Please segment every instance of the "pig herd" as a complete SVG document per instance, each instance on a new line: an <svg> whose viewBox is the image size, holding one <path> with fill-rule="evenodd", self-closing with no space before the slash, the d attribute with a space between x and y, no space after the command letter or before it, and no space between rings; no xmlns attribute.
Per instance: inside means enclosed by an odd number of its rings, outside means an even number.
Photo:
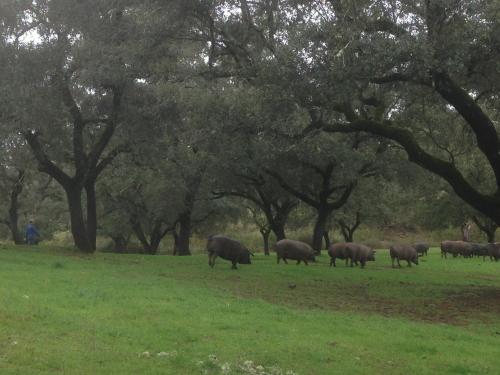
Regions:
<svg viewBox="0 0 500 375"><path fill-rule="evenodd" d="M492 260L498 261L500 258L500 242L490 243L484 244L460 241L443 241L441 244L441 257L447 258L448 253L454 257L461 256L465 258L471 258L475 256L479 257L483 257L483 261L487 256Z"/></svg>
<svg viewBox="0 0 500 375"><path fill-rule="evenodd" d="M207 247L209 258L209 265L213 268L217 257L230 261L233 269L237 269L237 264L251 264L252 252L238 241L222 235L213 235L208 238ZM364 268L367 261L375 261L375 250L362 244L352 243L336 243L329 246L328 253L330 257L330 266L336 266L336 259L345 260L345 264L350 266L359 265ZM498 261L500 257L500 243L481 244L458 241L442 241L441 246L441 257L446 258L448 253L454 257L461 256L466 258L476 256L483 256L483 261L487 256L492 260ZM277 255L277 264L282 260L288 264L287 260L295 260L298 265L302 262L306 265L310 262L315 262L315 254L312 248L304 242L287 239L277 241L273 248ZM417 243L413 245L393 245L389 249L392 264L395 268L395 261L400 268L400 261L406 261L409 267L413 264L419 265L419 257L426 255L430 246L425 243Z"/></svg>

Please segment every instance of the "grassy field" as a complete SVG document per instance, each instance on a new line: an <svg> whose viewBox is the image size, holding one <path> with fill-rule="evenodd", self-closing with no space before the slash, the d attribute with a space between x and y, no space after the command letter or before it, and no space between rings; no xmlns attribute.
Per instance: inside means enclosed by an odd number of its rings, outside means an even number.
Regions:
<svg viewBox="0 0 500 375"><path fill-rule="evenodd" d="M377 251L377 261L368 263L367 269L329 268L327 256L322 256L317 264L303 266L276 264L275 256L257 255L252 264L231 271L229 263L218 259L214 270L208 267L206 254L187 257L99 254L83 257L68 250L3 246L0 250L0 374L349 374L498 374L500 370L500 264L476 259L455 259L441 260L436 249L415 268L392 269L386 251Z"/></svg>

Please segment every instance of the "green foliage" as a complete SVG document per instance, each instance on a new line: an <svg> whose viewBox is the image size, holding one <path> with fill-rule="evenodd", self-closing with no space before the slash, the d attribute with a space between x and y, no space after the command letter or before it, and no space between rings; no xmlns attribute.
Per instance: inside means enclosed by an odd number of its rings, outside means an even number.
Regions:
<svg viewBox="0 0 500 375"><path fill-rule="evenodd" d="M366 230L393 228L447 230L478 214L461 203L454 192L438 180L407 165L405 154L393 143L374 136L324 133L312 130L367 121L384 126L388 123L405 130L423 149L412 160L426 153L445 162L445 168L456 168L463 180L461 187L440 172L464 200L463 182L478 196L466 200L484 214L493 203L478 208L475 202L487 198L496 203L498 186L492 165L484 152L484 139L493 139L498 126L499 59L498 4L486 1L348 1L169 1L167 6L161 2L49 0L37 1L6 1L0 4L0 114L1 135L0 173L3 196L7 197L13 168L28 169L27 187L20 197L19 215L24 220L35 213L44 233L67 230L68 219L59 192L50 184L51 194L40 194L44 179L36 175L21 130L41 141L37 159L43 172L48 172L51 162L80 185L91 175L98 180L99 235L129 238L133 230L131 221L140 222L144 232L178 230L181 216L191 232L206 234L221 230L227 222L251 222L243 209L249 202L263 211L256 216L268 220L277 213L276 205L292 199L268 170L278 173L293 188L316 199L333 187L358 184L346 206L334 213L328 226L334 228L335 218L351 221L359 211ZM473 100L468 107L479 109L491 123L491 136L483 136L471 122L483 116L465 116L464 107L440 90L447 76L455 89ZM311 210L301 205L291 211L287 229L305 231L314 219ZM326 188L317 170L334 164L333 185ZM95 154L105 171L84 171ZM214 199L212 192L229 193L241 199ZM102 136L112 128L113 136L102 144ZM9 201L1 199L0 208L4 213ZM82 212L87 202L81 194ZM82 143L75 141L81 129Z"/></svg>

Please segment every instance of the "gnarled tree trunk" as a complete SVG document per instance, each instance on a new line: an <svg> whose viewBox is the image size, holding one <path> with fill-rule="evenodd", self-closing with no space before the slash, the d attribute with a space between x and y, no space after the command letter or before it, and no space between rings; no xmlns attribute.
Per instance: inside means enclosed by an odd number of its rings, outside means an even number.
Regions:
<svg viewBox="0 0 500 375"><path fill-rule="evenodd" d="M326 230L327 223L332 210L330 210L326 207L321 207L318 211L316 221L314 227L312 242L312 247L316 254L320 255L322 247L323 240Z"/></svg>
<svg viewBox="0 0 500 375"><path fill-rule="evenodd" d="M481 231L486 234L488 243L495 243L496 231L498 229L498 225L492 220L491 219L487 219L482 222L480 221L478 217L475 216L472 218L474 222Z"/></svg>
<svg viewBox="0 0 500 375"><path fill-rule="evenodd" d="M87 211L86 214L87 218L86 222L87 226L87 234L89 242L93 250L96 250L97 224L96 194L95 189L95 181L89 181L85 186Z"/></svg>
<svg viewBox="0 0 500 375"><path fill-rule="evenodd" d="M286 238L285 232L284 225L283 223L274 223L271 228L276 237L276 240L279 241Z"/></svg>
<svg viewBox="0 0 500 375"><path fill-rule="evenodd" d="M9 228L13 240L16 245L23 244L23 235L20 233L18 225L18 218L19 202L18 198L22 191L24 186L24 182L25 170L19 170L16 180L10 195L10 200L8 214L8 220L6 223Z"/></svg>
<svg viewBox="0 0 500 375"><path fill-rule="evenodd" d="M160 242L170 229L162 229L162 222L157 222L153 227L149 235L149 241L139 220L135 217L132 217L130 221L133 230L137 238L141 244L143 248L143 253L151 255L156 255L159 249Z"/></svg>
<svg viewBox="0 0 500 375"><path fill-rule="evenodd" d="M118 253L123 253L127 251L129 239L122 235L116 235L111 237L114 243L113 248L113 252Z"/></svg>
<svg viewBox="0 0 500 375"><path fill-rule="evenodd" d="M329 231L327 230L325 230L324 235L325 247L326 251L330 246L331 242L329 235Z"/></svg>
<svg viewBox="0 0 500 375"><path fill-rule="evenodd" d="M66 192L70 216L71 230L74 241L77 248L84 252L90 253L95 251L95 247L89 239L86 228L81 198L82 192L82 188L77 186L73 187L66 187Z"/></svg>
<svg viewBox="0 0 500 375"><path fill-rule="evenodd" d="M361 219L360 214L358 211L356 214L356 218L354 224L350 225L344 220L340 219L337 221L340 227L343 236L345 241L348 242L353 242L353 237L356 230L359 226L361 223Z"/></svg>
<svg viewBox="0 0 500 375"><path fill-rule="evenodd" d="M259 230L261 234L263 239L264 249L264 255L269 256L270 254L269 238L270 236L271 230L268 228L260 228Z"/></svg>
<svg viewBox="0 0 500 375"><path fill-rule="evenodd" d="M191 210L185 210L179 217L179 229L177 241L177 250L176 255L182 256L191 255L190 248L191 225L191 217L192 213Z"/></svg>
<svg viewBox="0 0 500 375"><path fill-rule="evenodd" d="M63 67L59 66L53 79L61 95L61 99L72 118L72 141L73 149L72 160L75 174L71 177L63 168L55 164L40 140L40 132L34 129L22 132L38 163L38 169L54 178L64 189L67 197L71 223L71 230L76 247L81 251L89 253L96 251L96 231L97 225L95 184L99 175L123 149L117 147L106 155L102 154L107 147L116 129L121 104L122 90L114 85L108 88L112 94L112 109L108 117L93 119L86 119L83 114L71 91L71 84L63 71ZM86 144L85 128L92 123L101 125L102 131L95 136L96 141L89 148ZM83 207L82 196L84 189L86 194L86 219Z"/></svg>

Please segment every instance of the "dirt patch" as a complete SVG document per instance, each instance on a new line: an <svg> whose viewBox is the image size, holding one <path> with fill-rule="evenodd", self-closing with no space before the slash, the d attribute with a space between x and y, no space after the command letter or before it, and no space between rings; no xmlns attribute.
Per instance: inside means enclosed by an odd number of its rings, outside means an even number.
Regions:
<svg viewBox="0 0 500 375"><path fill-rule="evenodd" d="M401 301L390 300L386 298L366 298L363 309L386 316L403 316L422 321L458 325L466 325L479 322L484 323L490 322L500 315L500 289L494 288L481 288L468 288L461 291L454 291L442 298L413 300L409 303L405 303Z"/></svg>
<svg viewBox="0 0 500 375"><path fill-rule="evenodd" d="M460 322L467 321L467 318L477 318L481 320L490 320L487 318L494 318L500 316L500 289L496 288L475 287L473 288L468 288L459 292L453 292L443 301L438 306L438 311L449 311L455 315L456 319Z"/></svg>
<svg viewBox="0 0 500 375"><path fill-rule="evenodd" d="M291 290L287 285L277 288L268 286L265 290L256 285L246 288L233 280L231 287L222 287L225 291L243 298L258 298L276 304L281 304L302 309L315 309L337 311L352 311L364 313L373 313L388 317L405 317L423 322L441 323L464 326L474 323L488 323L497 319L500 314L500 288L480 287L467 287L461 290L456 290L445 293L441 297L427 298L390 298L378 295L367 285L352 285L339 291L328 290L299 284Z"/></svg>
<svg viewBox="0 0 500 375"><path fill-rule="evenodd" d="M243 298L260 299L274 304L290 306L294 308L369 313L390 317L402 317L425 322L450 324L463 326L480 323L487 324L498 320L500 313L500 287L413 282L409 280L401 280L397 282L390 282L369 278L357 283L343 279L330 280L320 277L309 278L279 277L271 282L262 278L244 277L239 274L224 274L213 273L202 275L197 275L196 279L186 279L177 274L173 278L182 278L186 281L218 290Z"/></svg>
<svg viewBox="0 0 500 375"><path fill-rule="evenodd" d="M488 323L496 320L500 313L500 289L494 288L469 288L459 291L454 291L443 297L439 298L426 298L407 300L401 300L391 299L384 297L377 297L370 295L365 295L360 299L351 299L343 305L355 310L368 311L389 317L400 316L427 322L452 324L453 325L468 325L472 323Z"/></svg>

